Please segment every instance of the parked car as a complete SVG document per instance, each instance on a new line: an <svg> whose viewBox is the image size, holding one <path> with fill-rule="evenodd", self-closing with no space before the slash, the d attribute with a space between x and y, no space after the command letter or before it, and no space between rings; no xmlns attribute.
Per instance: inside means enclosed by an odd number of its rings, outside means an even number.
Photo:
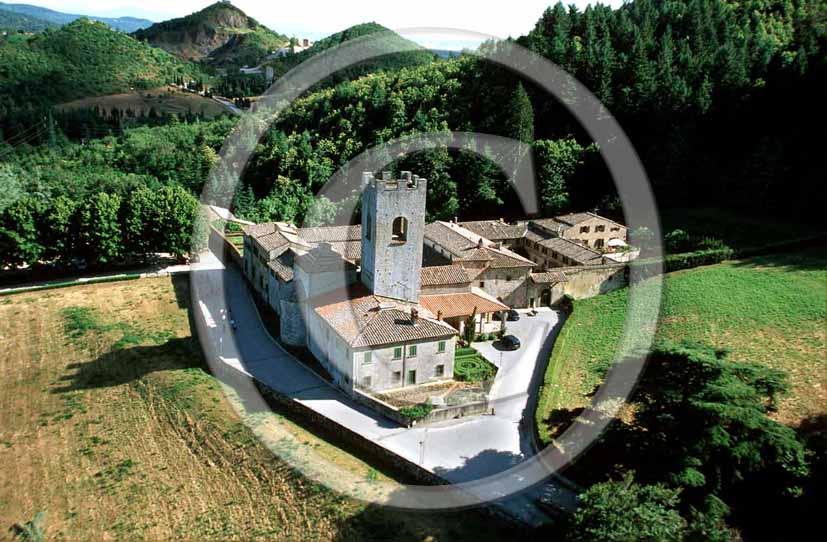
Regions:
<svg viewBox="0 0 827 542"><path fill-rule="evenodd" d="M505 350L518 350L521 346L521 342L516 336L512 335L505 335L500 341L500 346Z"/></svg>
<svg viewBox="0 0 827 542"><path fill-rule="evenodd" d="M505 311L506 319L508 321L519 321L520 317L519 313L515 310L511 309L512 310ZM502 313L498 312L493 314L493 320L500 321Z"/></svg>

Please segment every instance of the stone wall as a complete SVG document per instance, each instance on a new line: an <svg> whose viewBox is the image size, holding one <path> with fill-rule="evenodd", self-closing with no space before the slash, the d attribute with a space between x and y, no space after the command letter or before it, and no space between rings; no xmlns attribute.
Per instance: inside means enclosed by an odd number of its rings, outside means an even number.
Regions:
<svg viewBox="0 0 827 542"><path fill-rule="evenodd" d="M478 276L473 285L482 289L487 293L512 308L524 308L528 306L528 284L530 268L505 268L503 269L488 269Z"/></svg>
<svg viewBox="0 0 827 542"><path fill-rule="evenodd" d="M440 422L460 418L466 416L485 414L493 414L492 410L489 405L487 400L464 404L433 409L424 419L415 422L415 425L419 425Z"/></svg>
<svg viewBox="0 0 827 542"><path fill-rule="evenodd" d="M628 286L628 266L623 264L611 264L613 265L583 266L556 269L554 270L564 272L568 280L554 286L554 291L561 295L568 295L576 299L588 298L603 294Z"/></svg>

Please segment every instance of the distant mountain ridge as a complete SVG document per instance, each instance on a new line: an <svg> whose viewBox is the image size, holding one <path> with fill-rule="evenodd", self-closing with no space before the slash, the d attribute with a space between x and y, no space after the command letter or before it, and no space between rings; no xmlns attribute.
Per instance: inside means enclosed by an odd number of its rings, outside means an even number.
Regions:
<svg viewBox="0 0 827 542"><path fill-rule="evenodd" d="M60 26L54 23L28 15L7 10L0 6L0 30L11 32L15 32L19 31L26 32L39 32L49 28L55 28Z"/></svg>
<svg viewBox="0 0 827 542"><path fill-rule="evenodd" d="M0 2L0 10L15 13L49 23L52 25L61 26L72 22L78 19L83 18L105 23L114 29L125 32L132 32L152 25L154 21L132 17L107 18L88 15L70 14L57 11L46 8L25 4L11 4Z"/></svg>
<svg viewBox="0 0 827 542"><path fill-rule="evenodd" d="M134 33L136 38L187 60L204 61L211 61L215 64L222 65L230 64L249 65L257 64L273 51L287 44L288 38L269 29L227 1L220 1L202 10L187 16L158 23ZM215 52L217 57L211 58Z"/></svg>

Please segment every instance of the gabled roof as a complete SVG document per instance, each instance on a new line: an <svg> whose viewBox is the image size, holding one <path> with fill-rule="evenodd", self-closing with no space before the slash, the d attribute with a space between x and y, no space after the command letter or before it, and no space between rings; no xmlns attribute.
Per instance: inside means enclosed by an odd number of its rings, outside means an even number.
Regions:
<svg viewBox="0 0 827 542"><path fill-rule="evenodd" d="M512 224L507 223L501 220L483 220L481 221L476 221L460 222L459 225L472 232L487 239L494 241L519 239L523 237L527 228L527 223L523 222Z"/></svg>
<svg viewBox="0 0 827 542"><path fill-rule="evenodd" d="M357 283L351 286L323 294L310 300L313 310L331 326L344 341L354 348L398 344L413 341L447 338L456 335L457 331L444 322L438 321L425 309L420 306L400 302L371 294L362 284ZM412 318L411 309L419 309L419 315L415 324Z"/></svg>
<svg viewBox="0 0 827 542"><path fill-rule="evenodd" d="M476 310L476 314L484 314L509 310L508 306L488 296L483 295L476 288L474 291L468 292L432 295L422 295L419 302L433 314L441 315L443 318L468 317Z"/></svg>
<svg viewBox="0 0 827 542"><path fill-rule="evenodd" d="M453 285L470 284L471 279L466 271L461 265L454 264L450 265L423 267L421 270L421 287L434 286L442 286Z"/></svg>
<svg viewBox="0 0 827 542"><path fill-rule="evenodd" d="M344 226L324 226L299 228L298 233L299 237L308 243L329 242L361 241L361 225L346 225Z"/></svg>
<svg viewBox="0 0 827 542"><path fill-rule="evenodd" d="M545 272L533 273L529 274L532 281L537 284L554 284L562 282L567 282L568 280L564 272L547 271Z"/></svg>
<svg viewBox="0 0 827 542"><path fill-rule="evenodd" d="M454 261L487 261L490 268L533 267L535 263L502 246L498 246L482 236L467 229L458 224L439 221L426 225L425 238L443 247L451 253Z"/></svg>
<svg viewBox="0 0 827 542"><path fill-rule="evenodd" d="M309 273L339 272L356 271L356 266L349 261L344 259L341 254L333 251L332 246L328 243L323 242L305 254L300 255L295 258L295 263L305 271Z"/></svg>
<svg viewBox="0 0 827 542"><path fill-rule="evenodd" d="M269 268L273 270L279 279L284 282L288 282L292 281L294 277L293 266L295 255L294 251L287 249L280 255L268 263Z"/></svg>
<svg viewBox="0 0 827 542"><path fill-rule="evenodd" d="M288 245L306 248L310 248L310 246L298 237L296 228L290 224L281 222L267 222L269 223L256 224L243 227L242 230L244 234L256 240L263 248L269 252Z"/></svg>
<svg viewBox="0 0 827 542"><path fill-rule="evenodd" d="M597 263L601 262L603 257L602 253L596 251L567 239L548 234L544 232L534 230L530 228L525 237L542 246L559 254L567 257L582 265Z"/></svg>

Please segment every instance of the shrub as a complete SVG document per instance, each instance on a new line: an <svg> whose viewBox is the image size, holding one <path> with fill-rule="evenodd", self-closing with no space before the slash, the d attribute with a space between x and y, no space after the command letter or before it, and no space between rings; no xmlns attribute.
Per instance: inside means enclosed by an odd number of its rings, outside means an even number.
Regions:
<svg viewBox="0 0 827 542"><path fill-rule="evenodd" d="M705 250L681 254L676 254L668 256L664 259L664 271L669 272L706 265L716 264L734 257L734 251L728 247Z"/></svg>
<svg viewBox="0 0 827 542"><path fill-rule="evenodd" d="M466 356L457 356L455 360L454 373L455 379L468 382L479 382L492 379L496 374L497 368L492 364L475 353L474 355Z"/></svg>
<svg viewBox="0 0 827 542"><path fill-rule="evenodd" d="M399 409L399 413L412 420L419 420L424 418L432 412L434 408L430 401L427 402L408 407L403 407Z"/></svg>
<svg viewBox="0 0 827 542"><path fill-rule="evenodd" d="M688 250L690 243L690 237L684 230L676 229L664 236L664 242L667 252L672 253L679 253Z"/></svg>

